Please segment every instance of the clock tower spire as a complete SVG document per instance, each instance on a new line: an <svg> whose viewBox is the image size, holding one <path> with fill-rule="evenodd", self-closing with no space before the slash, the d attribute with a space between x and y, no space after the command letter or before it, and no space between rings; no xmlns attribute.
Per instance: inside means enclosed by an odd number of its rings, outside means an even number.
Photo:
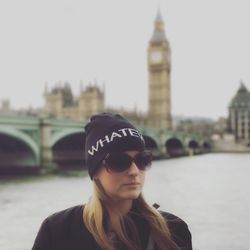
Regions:
<svg viewBox="0 0 250 250"><path fill-rule="evenodd" d="M149 42L148 51L148 60L149 82L149 124L150 126L162 129L171 129L171 107L170 84L170 72L171 68L170 57L170 48L169 43L165 35L164 23L159 9L155 19L154 25L154 29L153 34Z"/></svg>

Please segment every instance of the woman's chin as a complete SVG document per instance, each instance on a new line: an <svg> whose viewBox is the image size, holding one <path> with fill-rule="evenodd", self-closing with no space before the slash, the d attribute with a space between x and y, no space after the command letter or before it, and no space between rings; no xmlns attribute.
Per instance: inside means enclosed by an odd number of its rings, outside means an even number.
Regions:
<svg viewBox="0 0 250 250"><path fill-rule="evenodd" d="M133 190L133 192L131 189L130 191L125 193L122 195L123 199L129 199L133 200L138 198L141 192L142 191L137 190Z"/></svg>

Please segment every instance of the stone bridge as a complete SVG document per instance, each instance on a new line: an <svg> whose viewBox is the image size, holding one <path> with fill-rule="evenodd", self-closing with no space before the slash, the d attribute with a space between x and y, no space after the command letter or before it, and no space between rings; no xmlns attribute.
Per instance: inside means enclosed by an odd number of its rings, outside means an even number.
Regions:
<svg viewBox="0 0 250 250"><path fill-rule="evenodd" d="M19 116L15 115L0 115L0 172L8 172L12 169L15 170L26 168L36 170L47 170L59 167L74 166L84 165L84 156L83 152L84 148L85 135L84 128L86 121L81 122L75 121L54 119L47 117ZM146 142L146 147L152 151L155 158L168 157L174 157L189 154L196 154L210 151L211 147L211 141L198 135L172 131L168 130L159 130L151 128L137 126L140 130Z"/></svg>

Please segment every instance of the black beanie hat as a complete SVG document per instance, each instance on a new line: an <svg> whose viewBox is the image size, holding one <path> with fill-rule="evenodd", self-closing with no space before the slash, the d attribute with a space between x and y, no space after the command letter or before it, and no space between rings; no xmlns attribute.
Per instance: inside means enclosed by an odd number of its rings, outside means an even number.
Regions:
<svg viewBox="0 0 250 250"><path fill-rule="evenodd" d="M85 159L89 174L92 180L94 175L100 166L101 161L103 160L108 153L115 152L122 152L130 150L144 151L145 147L145 143L142 136L139 132L132 124L119 114L105 113L99 113L101 114L94 115L90 118L90 122L85 126L86 137L85 148Z"/></svg>

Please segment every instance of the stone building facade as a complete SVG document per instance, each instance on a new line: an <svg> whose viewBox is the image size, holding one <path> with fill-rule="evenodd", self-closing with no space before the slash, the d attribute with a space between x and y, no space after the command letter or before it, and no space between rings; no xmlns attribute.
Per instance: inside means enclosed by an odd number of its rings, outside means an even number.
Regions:
<svg viewBox="0 0 250 250"><path fill-rule="evenodd" d="M236 94L231 101L229 107L229 130L234 134L235 140L235 141L245 145L250 146L250 93L243 82L242 81L240 87L238 90Z"/></svg>
<svg viewBox="0 0 250 250"><path fill-rule="evenodd" d="M69 83L64 83L63 85L61 84L53 88L50 91L46 90L44 95L46 100L46 108L45 106L46 111L56 118L68 118L74 120L87 120L92 114L102 112L104 111L105 104L104 95L104 90L103 90L95 84L90 84L85 88L80 90L80 94L78 98L74 98L72 93L71 88Z"/></svg>

